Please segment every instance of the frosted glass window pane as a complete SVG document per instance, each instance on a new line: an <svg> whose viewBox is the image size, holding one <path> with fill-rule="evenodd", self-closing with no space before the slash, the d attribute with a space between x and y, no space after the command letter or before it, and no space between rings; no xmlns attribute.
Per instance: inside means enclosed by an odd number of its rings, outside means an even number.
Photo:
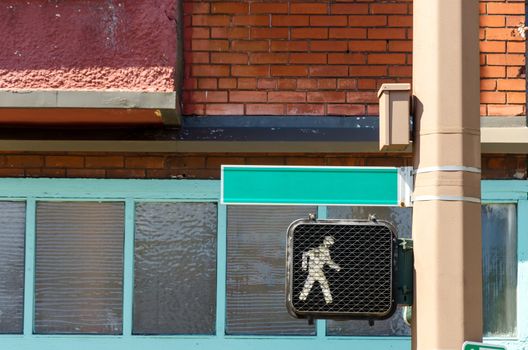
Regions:
<svg viewBox="0 0 528 350"><path fill-rule="evenodd" d="M133 330L135 334L215 334L216 279L216 246L217 224L217 205L212 203L138 203L136 207L134 315L134 325Z"/></svg>
<svg viewBox="0 0 528 350"><path fill-rule="evenodd" d="M285 270L286 248L286 234L289 224L296 219L308 217L309 213L316 213L316 207L268 206L230 206L228 210L227 235L228 240L227 265L227 334L265 335L310 335L315 334L315 327L308 325L306 320L298 320L291 317L287 312L285 304Z"/></svg>
<svg viewBox="0 0 528 350"><path fill-rule="evenodd" d="M22 333L23 327L24 261L25 214L25 202L0 202L0 333Z"/></svg>
<svg viewBox="0 0 528 350"><path fill-rule="evenodd" d="M405 324L402 317L402 308L399 306L393 316L387 320L375 321L374 326L369 326L368 321L335 321L329 320L327 323L327 334L336 336L340 335L361 336L410 336L410 327ZM395 226L399 237L404 238L411 238L412 216L412 208L383 207L329 207L327 212L328 218L355 219L368 219L369 214L375 214L378 219L390 222Z"/></svg>
<svg viewBox="0 0 528 350"><path fill-rule="evenodd" d="M490 204L482 206L483 255L483 280L484 336L516 336L516 328L517 260L517 227L516 206L512 204Z"/></svg>
<svg viewBox="0 0 528 350"><path fill-rule="evenodd" d="M75 202L37 202L36 258L35 329L36 333L81 333L120 334L122 330L122 289L124 218L124 203Z"/></svg>

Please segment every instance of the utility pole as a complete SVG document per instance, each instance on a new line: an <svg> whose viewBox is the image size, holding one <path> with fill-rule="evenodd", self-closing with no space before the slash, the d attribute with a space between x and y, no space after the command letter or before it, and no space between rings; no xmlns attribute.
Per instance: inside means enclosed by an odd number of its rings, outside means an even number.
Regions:
<svg viewBox="0 0 528 350"><path fill-rule="evenodd" d="M412 342L414 350L433 350L461 349L463 341L482 341L482 262L480 186L480 173L479 64L479 0L414 0L413 71L413 82L415 121L415 166L416 170L413 217L413 231L415 262L415 293L413 311Z"/></svg>

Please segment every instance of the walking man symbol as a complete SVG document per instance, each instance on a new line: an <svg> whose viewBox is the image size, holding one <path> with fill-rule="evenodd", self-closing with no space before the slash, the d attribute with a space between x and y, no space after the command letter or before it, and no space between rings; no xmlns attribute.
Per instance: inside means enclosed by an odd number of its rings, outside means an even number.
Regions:
<svg viewBox="0 0 528 350"><path fill-rule="evenodd" d="M299 300L305 301L310 293L315 282L318 282L322 290L326 304L331 304L333 300L328 281L323 270L326 265L339 272L341 268L331 259L330 252L330 248L335 242L333 236L325 236L322 244L316 248L303 252L302 259L302 267L303 271L308 271L308 276L306 280L302 291L299 296Z"/></svg>

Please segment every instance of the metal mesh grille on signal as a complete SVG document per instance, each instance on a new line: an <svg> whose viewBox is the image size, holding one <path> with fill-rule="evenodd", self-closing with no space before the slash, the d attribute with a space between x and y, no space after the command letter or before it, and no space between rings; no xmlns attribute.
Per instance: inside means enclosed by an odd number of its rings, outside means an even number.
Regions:
<svg viewBox="0 0 528 350"><path fill-rule="evenodd" d="M289 242L292 246L290 250L290 298L295 313L304 314L317 313L350 316L381 318L390 316L394 308L392 279L393 269L393 259L394 235L388 226L367 222L360 224L323 224L315 222L297 225L290 234Z"/></svg>

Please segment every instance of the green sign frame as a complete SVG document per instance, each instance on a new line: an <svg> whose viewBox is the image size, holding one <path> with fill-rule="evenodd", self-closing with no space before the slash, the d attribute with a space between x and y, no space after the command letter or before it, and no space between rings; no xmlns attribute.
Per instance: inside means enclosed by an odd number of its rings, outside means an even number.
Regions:
<svg viewBox="0 0 528 350"><path fill-rule="evenodd" d="M462 350L506 350L506 347L501 345L489 344L480 343L476 342L473 342L465 341L462 346Z"/></svg>
<svg viewBox="0 0 528 350"><path fill-rule="evenodd" d="M412 181L412 168L408 167L401 168L393 167L336 167L314 166L256 166L222 165L221 170L221 204L257 205L357 205L380 206L410 206L411 187Z"/></svg>

